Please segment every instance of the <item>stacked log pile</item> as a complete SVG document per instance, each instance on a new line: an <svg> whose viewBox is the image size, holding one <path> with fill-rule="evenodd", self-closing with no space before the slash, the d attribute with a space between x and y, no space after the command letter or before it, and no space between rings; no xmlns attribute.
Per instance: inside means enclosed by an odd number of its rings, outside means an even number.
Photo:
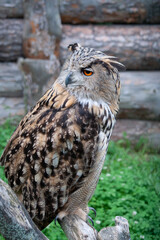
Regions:
<svg viewBox="0 0 160 240"><path fill-rule="evenodd" d="M61 22L58 7L58 1L54 1L50 0L46 1L42 0L36 1L28 0L30 1L16 0L12 1L4 0L0 3L0 62L0 101L1 105L0 109L1 113L0 122L7 118L17 115L23 116L52 84L59 75L60 68L60 64L57 57L59 54L59 39L61 35Z"/></svg>
<svg viewBox="0 0 160 240"><path fill-rule="evenodd" d="M36 1L29 1L15 0L10 1L4 0L0 3L0 83L1 120L11 115L24 114L24 107L29 108L51 84L57 76L60 70L59 60L62 65L67 55L67 47L70 43L77 42L84 46L89 46L106 52L110 55L114 55L118 57L119 61L126 65L127 71L121 74L122 89L120 111L118 118L121 119L118 123L113 133L113 138L116 139L122 136L121 130L128 132L132 140L137 139L148 130L146 135L152 135L153 138L160 139L160 131L159 127L160 113L159 105L160 101L160 60L160 2L157 0L138 0L134 1L122 0L118 1L112 0L108 2L107 0L89 1L79 0L48 1L44 0ZM21 56L26 58L19 60L19 65L23 73L23 75L19 69L16 62ZM62 22L62 27L60 21L60 15ZM138 134L135 135L135 128ZM25 95L25 101L22 100Z"/></svg>

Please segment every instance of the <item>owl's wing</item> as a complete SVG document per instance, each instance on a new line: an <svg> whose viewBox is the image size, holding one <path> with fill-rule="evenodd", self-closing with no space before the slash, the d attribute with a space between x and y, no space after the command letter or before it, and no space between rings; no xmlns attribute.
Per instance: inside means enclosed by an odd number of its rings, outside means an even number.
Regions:
<svg viewBox="0 0 160 240"><path fill-rule="evenodd" d="M55 216L56 212L62 208L68 200L68 196L82 186L84 180L93 166L96 152L96 144L99 132L99 125L93 114L89 113L87 109L76 103L75 99L69 96L66 92L60 91L64 94L54 96L54 90L49 90L46 94L35 107L21 122L19 126L13 135L4 152L2 159L5 166L5 172L10 184L23 200L25 206L30 213L32 217L38 220L42 220L47 221L47 225ZM62 95L65 96L63 100Z"/></svg>
<svg viewBox="0 0 160 240"><path fill-rule="evenodd" d="M10 151L11 149L11 145L13 148L13 143L18 137L22 135L25 138L29 135L30 129L36 127L35 125L43 119L43 122L46 122L47 125L47 117L49 112L55 112L53 113L52 114L52 120L54 120L54 114L58 112L68 108L75 104L76 100L73 96L70 96L68 92L64 90L62 86L60 84L56 83L55 85L54 83L54 88L49 89L33 108L24 117L19 124L17 128L10 139L0 159L0 165L4 165L7 159L6 158L7 153L10 152L12 156L12 153L13 153L18 151L21 145L21 141L22 139L19 140L19 145L18 142L16 146L15 145L16 143L14 144L15 150L11 153Z"/></svg>

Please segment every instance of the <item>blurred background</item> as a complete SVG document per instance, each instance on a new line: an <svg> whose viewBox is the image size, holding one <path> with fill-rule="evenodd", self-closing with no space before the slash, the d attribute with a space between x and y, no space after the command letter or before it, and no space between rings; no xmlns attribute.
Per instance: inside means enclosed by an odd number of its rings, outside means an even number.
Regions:
<svg viewBox="0 0 160 240"><path fill-rule="evenodd" d="M58 76L62 65L66 58L68 45L77 42L84 46L91 47L117 57L119 61L126 66L126 71L120 73L122 87L120 109L117 122L111 140L121 140L117 143L111 142L108 155L107 162L104 167L98 188L92 200L92 207L99 209L96 224L97 228L111 224L116 215L126 216L129 220L133 239L159 239L160 233L160 204L159 200L160 186L158 182L160 178L160 159L159 155L160 149L160 0L47 0L0 0L0 125L1 123L0 134L1 153L13 130L11 122L18 122L23 116L52 84ZM52 239L52 229L46 229L45 233ZM58 232L55 239L66 239ZM108 188L106 195L100 201L98 206L99 197L103 195ZM111 186L109 190L107 183Z"/></svg>

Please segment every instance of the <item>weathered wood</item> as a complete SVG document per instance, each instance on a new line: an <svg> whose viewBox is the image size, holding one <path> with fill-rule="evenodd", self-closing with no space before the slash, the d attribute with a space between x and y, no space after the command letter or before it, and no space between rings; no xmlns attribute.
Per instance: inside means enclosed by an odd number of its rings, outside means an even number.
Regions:
<svg viewBox="0 0 160 240"><path fill-rule="evenodd" d="M18 239L23 240L28 240L30 239L35 240L39 239L40 240L48 240L39 230L33 222L31 218L21 202L20 202L15 194L9 186L9 185L4 182L0 179L0 233L4 236L6 240L14 240ZM63 218L60 222L61 226L69 240L109 240L107 239L116 240L130 240L129 232L129 228L128 221L122 217L116 217L115 219L116 227L109 227L102 229L99 233L92 227L85 222L76 215L70 215Z"/></svg>
<svg viewBox="0 0 160 240"><path fill-rule="evenodd" d="M118 119L113 130L111 139L115 141L122 139L123 139L123 135L125 131L126 135L126 137L125 138L130 140L133 145L134 145L141 139L139 138L144 138L149 147L156 149L160 152L160 122L152 121L133 120L123 119Z"/></svg>
<svg viewBox="0 0 160 240"><path fill-rule="evenodd" d="M141 71L137 71L131 72L133 71L127 71L129 72L124 72L120 73L122 88L121 87L120 107L120 111L118 117L121 118L139 119L154 120L160 120L160 71L154 71L156 72L148 71L145 72Z"/></svg>
<svg viewBox="0 0 160 240"><path fill-rule="evenodd" d="M126 66L127 70L156 70L160 69L160 29L159 25L152 26L146 25L142 26L116 25L112 26L104 25L81 25L77 26L69 25L63 25L63 31L62 40L60 44L60 56L62 63L66 57L66 50L67 46L71 43L78 42L83 46L87 46L92 47L98 50L107 51L108 55L113 55L119 58L120 61Z"/></svg>
<svg viewBox="0 0 160 240"><path fill-rule="evenodd" d="M97 0L99 1L93 0L75 0L67 1L69 0L64 0L60 2L60 10L62 18L62 23L72 23L76 24L85 23L160 23L160 0L136 0L132 1L126 0Z"/></svg>
<svg viewBox="0 0 160 240"><path fill-rule="evenodd" d="M48 0L24 0L24 14L25 20L24 24L23 43L23 50L25 57L29 58L40 59L51 59L52 55L54 54L59 55L59 40L56 38L60 38L61 34L61 24L57 0L56 1Z"/></svg>
<svg viewBox="0 0 160 240"><path fill-rule="evenodd" d="M11 189L7 184L0 179L0 233L4 236L6 240L18 240L16 239L24 240L28 240L30 239L35 240L39 239L40 240L47 240L47 239L36 226L31 219L28 213L24 207L20 202L13 191Z"/></svg>
<svg viewBox="0 0 160 240"><path fill-rule="evenodd" d="M129 226L128 222L125 218L117 216L115 219L115 225L117 226L113 227L108 227L101 230L100 231L98 234L99 236L98 240L102 240L100 239L107 240L131 240L129 230Z"/></svg>
<svg viewBox="0 0 160 240"><path fill-rule="evenodd" d="M0 18L22 18L23 16L23 0L1 0L0 3Z"/></svg>
<svg viewBox="0 0 160 240"><path fill-rule="evenodd" d="M23 116L25 112L24 109L25 109L24 100L23 98L12 98L4 97L0 97L0 123L4 122L7 118L9 118L13 117L18 116L22 117Z"/></svg>
<svg viewBox="0 0 160 240"><path fill-rule="evenodd" d="M91 25L87 26L79 26L63 25L63 37L60 43L60 58L62 63L66 57L67 51L66 49L69 44L74 42L78 42L85 46L89 46L101 50L106 51L110 54L117 56L120 60L120 61L126 65L127 69L136 70L156 70L160 69L160 30L159 25L151 26L124 26L120 25L110 26L95 26ZM22 56L22 36L23 20L15 20L7 19L5 20L0 20L0 61L5 61L16 60L20 56ZM33 45L28 53L30 57L36 56L36 49ZM49 57L50 53L48 51L44 54ZM31 51L33 46L33 52Z"/></svg>
<svg viewBox="0 0 160 240"><path fill-rule="evenodd" d="M13 63L0 63L0 97L23 97L23 86L22 75L19 69L18 68L17 64Z"/></svg>
<svg viewBox="0 0 160 240"><path fill-rule="evenodd" d="M130 240L129 227L128 221L125 218L117 216L115 219L115 223L116 225L115 227L111 227L103 228L99 233L92 227L85 222L77 216L75 215L72 215L64 217L62 221L60 221L60 224L68 239L71 240Z"/></svg>
<svg viewBox="0 0 160 240"><path fill-rule="evenodd" d="M57 0L51 1L53 0L45 0L46 6L46 16L48 24L48 31L50 35L54 35L58 38L61 38L62 31L61 18L59 8L59 1Z"/></svg>
<svg viewBox="0 0 160 240"><path fill-rule="evenodd" d="M98 236L98 232L93 228L90 226L80 218L76 215L72 215L64 217L62 221L59 221L61 227L69 240L84 240L82 239L89 240L97 240Z"/></svg>
<svg viewBox="0 0 160 240"><path fill-rule="evenodd" d="M13 61L17 60L18 57L22 56L22 34L23 24L23 20L11 19L6 19L4 20L0 20L0 61Z"/></svg>

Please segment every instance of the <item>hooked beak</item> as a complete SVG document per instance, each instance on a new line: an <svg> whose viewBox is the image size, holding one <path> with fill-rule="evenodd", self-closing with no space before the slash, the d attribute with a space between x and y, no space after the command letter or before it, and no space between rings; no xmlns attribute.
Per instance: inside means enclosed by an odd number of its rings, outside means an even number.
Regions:
<svg viewBox="0 0 160 240"><path fill-rule="evenodd" d="M65 84L67 88L67 85L72 83L72 73L69 73L65 80Z"/></svg>

